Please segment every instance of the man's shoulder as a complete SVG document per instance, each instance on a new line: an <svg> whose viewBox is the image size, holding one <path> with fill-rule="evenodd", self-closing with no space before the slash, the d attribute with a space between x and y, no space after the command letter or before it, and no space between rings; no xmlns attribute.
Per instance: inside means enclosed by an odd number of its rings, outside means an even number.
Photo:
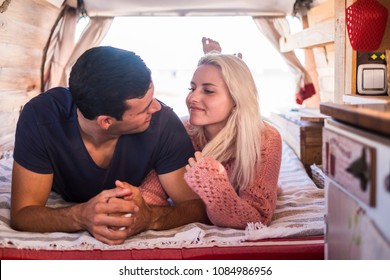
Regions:
<svg viewBox="0 0 390 280"><path fill-rule="evenodd" d="M170 135L175 135L176 138L182 137L189 138L182 122L178 116L173 110L172 108L168 106L161 102L161 110L153 114L152 121L147 131L148 134L152 133L157 134L161 137L170 137Z"/></svg>
<svg viewBox="0 0 390 280"><path fill-rule="evenodd" d="M64 87L56 87L41 93L31 99L27 104L32 104L37 105L51 103L53 102L58 103L69 103L70 100L71 102L71 95L69 89Z"/></svg>
<svg viewBox="0 0 390 280"><path fill-rule="evenodd" d="M62 118L64 117L67 118L71 117L74 107L72 100L71 95L68 89L63 87L56 87L40 94L34 97L24 106L23 111L29 111L29 114L34 114L38 121L45 121L52 120L57 117Z"/></svg>
<svg viewBox="0 0 390 280"><path fill-rule="evenodd" d="M160 126L163 123L169 124L170 123L176 123L179 119L179 118L175 112L174 113L173 109L164 103L158 100L161 105L161 110L153 114L153 118L152 122L157 122Z"/></svg>

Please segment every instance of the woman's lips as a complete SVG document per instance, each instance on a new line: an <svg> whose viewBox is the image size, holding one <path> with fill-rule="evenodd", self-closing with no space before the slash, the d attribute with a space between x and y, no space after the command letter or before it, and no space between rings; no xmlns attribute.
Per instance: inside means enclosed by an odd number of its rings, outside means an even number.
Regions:
<svg viewBox="0 0 390 280"><path fill-rule="evenodd" d="M204 111L204 109L197 107L190 107L190 111L192 112L193 111Z"/></svg>

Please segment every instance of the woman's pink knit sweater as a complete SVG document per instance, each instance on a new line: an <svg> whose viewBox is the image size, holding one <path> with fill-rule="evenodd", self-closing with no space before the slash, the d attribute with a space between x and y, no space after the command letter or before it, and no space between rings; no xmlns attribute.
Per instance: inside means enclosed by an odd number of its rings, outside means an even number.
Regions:
<svg viewBox="0 0 390 280"><path fill-rule="evenodd" d="M267 123L266 128L262 133L261 146L261 163L256 165L257 172L252 184L237 192L228 179L234 168L234 159L222 164L215 160L209 157L202 158L189 171L185 173L185 180L192 190L204 201L210 221L217 226L243 229L251 222L260 222L265 225L269 224L272 218L276 205L278 182L281 160L282 144L280 135L276 129ZM141 191L146 202L150 204L159 205L168 205L167 196L159 182L156 174L153 170L145 180L141 186ZM193 143L196 150L202 149L197 143Z"/></svg>

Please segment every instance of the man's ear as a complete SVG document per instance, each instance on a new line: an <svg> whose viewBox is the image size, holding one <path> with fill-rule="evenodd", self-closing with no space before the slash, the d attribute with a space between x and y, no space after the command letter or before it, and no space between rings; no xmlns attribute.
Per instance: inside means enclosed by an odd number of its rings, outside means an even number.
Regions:
<svg viewBox="0 0 390 280"><path fill-rule="evenodd" d="M105 130L108 130L111 125L112 125L113 121L112 117L104 115L101 115L97 117L97 122L100 127Z"/></svg>

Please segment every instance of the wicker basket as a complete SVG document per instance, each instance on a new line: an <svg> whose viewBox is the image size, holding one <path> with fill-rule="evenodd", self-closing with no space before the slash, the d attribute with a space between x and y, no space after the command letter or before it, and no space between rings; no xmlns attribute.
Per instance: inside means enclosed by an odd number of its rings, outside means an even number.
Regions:
<svg viewBox="0 0 390 280"><path fill-rule="evenodd" d="M323 189L325 185L325 175L322 170L321 167L322 166L317 166L316 164L312 164L310 167L311 169L311 173L313 182L315 183L318 188Z"/></svg>

